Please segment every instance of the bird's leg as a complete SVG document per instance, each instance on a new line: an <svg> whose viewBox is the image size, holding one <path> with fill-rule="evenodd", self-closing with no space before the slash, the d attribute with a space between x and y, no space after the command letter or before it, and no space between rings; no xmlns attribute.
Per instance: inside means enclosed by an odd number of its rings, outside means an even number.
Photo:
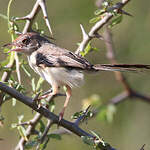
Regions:
<svg viewBox="0 0 150 150"><path fill-rule="evenodd" d="M52 86L52 90L49 94L49 91L48 94L45 94L40 97L39 100L47 98L47 97L56 95L58 92L59 87L57 86Z"/></svg>
<svg viewBox="0 0 150 150"><path fill-rule="evenodd" d="M67 85L66 86L67 90L66 91L66 99L62 110L59 114L59 120L60 122L62 118L63 118L65 110L67 106L70 99L71 95L72 92L70 87Z"/></svg>

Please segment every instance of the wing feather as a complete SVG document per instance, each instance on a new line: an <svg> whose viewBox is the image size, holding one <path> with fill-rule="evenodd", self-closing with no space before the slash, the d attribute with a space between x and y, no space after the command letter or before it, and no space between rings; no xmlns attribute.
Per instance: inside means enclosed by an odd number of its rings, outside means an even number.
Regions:
<svg viewBox="0 0 150 150"><path fill-rule="evenodd" d="M36 57L37 61L37 65L42 64L43 64L47 67L64 67L80 69L86 69L87 71L88 67L90 70L92 67L92 65L84 58L69 51L56 46L56 45L48 43L48 44L43 45L37 52L37 56Z"/></svg>

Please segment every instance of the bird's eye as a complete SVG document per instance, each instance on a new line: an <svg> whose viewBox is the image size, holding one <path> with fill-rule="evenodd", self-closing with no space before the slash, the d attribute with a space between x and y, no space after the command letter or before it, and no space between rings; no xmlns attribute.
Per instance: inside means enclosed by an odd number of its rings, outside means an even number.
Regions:
<svg viewBox="0 0 150 150"><path fill-rule="evenodd" d="M23 40L22 43L26 45L28 45L30 43L30 39L27 38Z"/></svg>

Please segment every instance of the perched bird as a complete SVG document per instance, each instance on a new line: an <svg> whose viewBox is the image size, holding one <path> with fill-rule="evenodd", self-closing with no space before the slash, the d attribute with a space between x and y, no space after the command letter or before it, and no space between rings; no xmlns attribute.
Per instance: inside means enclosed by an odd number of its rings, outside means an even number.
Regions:
<svg viewBox="0 0 150 150"><path fill-rule="evenodd" d="M106 71L135 71L138 69L150 69L150 65L136 64L130 65L132 64L98 64L94 65L84 58L70 51L63 48L61 48L52 43L47 39L39 34L34 32L29 32L19 36L18 38L11 43L4 45L7 46L15 46L15 48L10 50L13 51L20 52L26 54L28 59L29 64L32 69L43 78L50 84L52 88L52 92L48 95L54 95L58 93L59 87L64 86L66 86L66 98L63 109L60 113L59 117L60 121L63 118L64 112L68 104L69 100L71 96L72 87L76 87L80 86L83 82L84 78L83 71L89 72Z"/></svg>

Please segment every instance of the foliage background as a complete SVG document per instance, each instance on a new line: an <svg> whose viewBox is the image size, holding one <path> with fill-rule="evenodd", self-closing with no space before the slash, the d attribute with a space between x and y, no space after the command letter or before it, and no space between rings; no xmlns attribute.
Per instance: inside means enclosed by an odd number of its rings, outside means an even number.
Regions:
<svg viewBox="0 0 150 150"><path fill-rule="evenodd" d="M107 142L111 144L115 148L123 150L130 149L139 149L144 144L146 144L146 149L150 149L150 116L149 118L150 110L150 104L144 102L139 100L129 99L117 105L117 112L112 123L101 121L96 118L89 121L87 125L82 126L88 130L93 130L101 134ZM141 1L132 1L124 8L131 13L135 17L124 16L123 22L113 28L113 38L115 45L118 62L123 63L144 63L150 64L149 56L150 56L150 12L148 1L145 2ZM82 22L87 32L92 25L88 22L94 15L93 13L96 9L94 0L65 0L61 1L57 0L47 1L48 12L54 34L56 39L55 43L60 46L68 49L74 51L77 47L76 43L81 41L81 33L79 25ZM82 106L82 99L86 98L93 94L99 94L103 102L107 101L118 93L122 91L123 87L115 80L113 73L107 72L103 72L95 75L87 75L85 79L85 84L79 89L74 89L73 95L65 114L65 118L70 120L70 116L75 112L81 110ZM7 101L2 108L2 113L5 118L4 127L0 128L0 137L5 139L4 141L0 141L0 149L6 150L14 148L18 140L18 135L17 131L11 129L11 123L16 122L18 116L16 115L25 114L25 120L30 119L33 115L30 109L22 104L17 102L16 107L12 107L11 101ZM71 135L73 136L64 135L62 141L51 140L49 143L49 148L54 149L63 149L68 150L72 147L72 150L79 149L87 149L87 145L83 144L78 137ZM126 73L131 84L133 88L141 92L149 94L150 88L149 77L150 73L144 73L138 74ZM25 16L32 8L35 1L27 0L26 1L20 0L14 0L11 10L11 14L18 17ZM105 46L103 41L96 40L92 44L98 48L99 48L99 52L90 53L87 57L92 63L109 63L105 58ZM10 38L7 32L7 22L0 18L0 47L4 44L10 42ZM0 0L0 13L6 14L8 0ZM56 114L60 111L64 102L63 98L56 98ZM25 74L22 73L22 81L26 88L31 88L30 81ZM37 19L41 27L48 33L45 23L40 15ZM4 60L7 54L0 53L0 61ZM45 89L50 88L46 82L43 87ZM37 76L31 69L30 71L36 78ZM23 27L22 23L19 24Z"/></svg>

